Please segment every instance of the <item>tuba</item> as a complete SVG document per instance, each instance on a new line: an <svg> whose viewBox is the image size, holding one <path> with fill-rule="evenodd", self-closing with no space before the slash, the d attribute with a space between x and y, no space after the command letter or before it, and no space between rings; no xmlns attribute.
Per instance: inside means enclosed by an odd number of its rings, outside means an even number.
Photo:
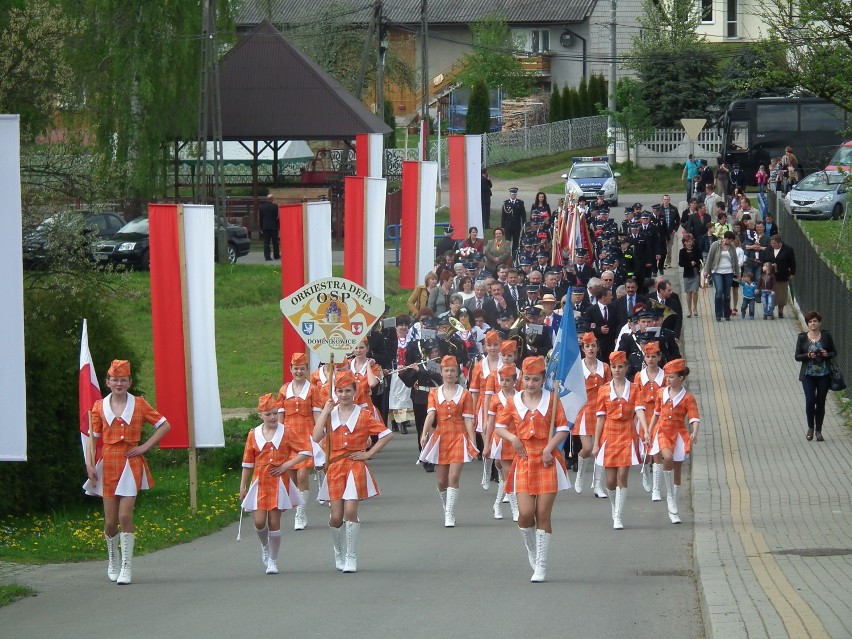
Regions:
<svg viewBox="0 0 852 639"><path fill-rule="evenodd" d="M507 339L511 340L516 342L518 355L517 358L518 362L522 358L525 347L525 338L522 331L527 321L523 313L520 313L518 317L510 327L508 331Z"/></svg>

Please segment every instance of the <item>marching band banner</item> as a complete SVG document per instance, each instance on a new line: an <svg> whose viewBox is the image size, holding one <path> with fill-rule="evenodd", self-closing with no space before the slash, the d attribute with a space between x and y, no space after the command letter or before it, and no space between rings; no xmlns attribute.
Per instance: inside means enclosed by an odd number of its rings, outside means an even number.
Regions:
<svg viewBox="0 0 852 639"><path fill-rule="evenodd" d="M482 225L482 198L481 193L482 135L452 135L448 137L449 157L449 172L450 223L454 228L453 238L458 240L466 237L468 228L475 227L480 231L480 235L484 236Z"/></svg>
<svg viewBox="0 0 852 639"><path fill-rule="evenodd" d="M189 411L192 411L194 442L195 447L224 447L224 435L219 394L215 339L214 287L215 223L213 206L203 205L149 204L152 321L155 381L158 409L168 420L173 429L159 442L162 448L187 448L189 444Z"/></svg>
<svg viewBox="0 0 852 639"><path fill-rule="evenodd" d="M0 461L27 461L26 391L25 372L23 282L22 249L22 216L20 166L20 115L0 115L0 149L5 149L0 154L0 192L4 221L4 231L0 236L0 269L4 275L0 279L0 297L3 301L4 311L0 317L0 350L3 354L3 365L0 369L0 403L3 407L3 420L0 426Z"/></svg>
<svg viewBox="0 0 852 639"><path fill-rule="evenodd" d="M407 161L403 163L402 178L402 209L400 259L400 288L413 289L417 285L423 283L426 275L434 266L435 213L438 167L436 162L421 162Z"/></svg>
<svg viewBox="0 0 852 639"><path fill-rule="evenodd" d="M282 312L309 350L314 353L324 362L341 361L361 342L384 311L384 301L355 283L342 278L329 277L310 283L281 300L280 307Z"/></svg>
<svg viewBox="0 0 852 639"><path fill-rule="evenodd" d="M287 248L286 267L282 267L282 297L286 298L312 281L332 277L331 203L327 201L319 201L299 204L279 206L279 217L281 245ZM306 351L300 335L288 321L283 321L283 347L282 352L283 376L287 377L292 354ZM314 353L310 353L311 370L319 366L319 357Z"/></svg>
<svg viewBox="0 0 852 639"><path fill-rule="evenodd" d="M356 176L363 177L379 178L383 177L383 162L384 142L382 134L369 133L356 135Z"/></svg>
<svg viewBox="0 0 852 639"><path fill-rule="evenodd" d="M384 299L384 275L385 255L384 240L387 181L382 178L356 177L345 177L344 248L344 277L364 287L380 299Z"/></svg>

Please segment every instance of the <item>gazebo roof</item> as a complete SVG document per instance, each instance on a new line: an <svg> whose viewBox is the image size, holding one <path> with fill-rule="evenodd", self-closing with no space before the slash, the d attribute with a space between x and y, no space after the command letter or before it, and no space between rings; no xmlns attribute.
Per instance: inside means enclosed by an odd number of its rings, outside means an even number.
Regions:
<svg viewBox="0 0 852 639"><path fill-rule="evenodd" d="M353 139L360 133L390 133L391 129L330 75L283 37L271 23L264 20L220 60L220 95L222 111L222 140L300 140Z"/></svg>

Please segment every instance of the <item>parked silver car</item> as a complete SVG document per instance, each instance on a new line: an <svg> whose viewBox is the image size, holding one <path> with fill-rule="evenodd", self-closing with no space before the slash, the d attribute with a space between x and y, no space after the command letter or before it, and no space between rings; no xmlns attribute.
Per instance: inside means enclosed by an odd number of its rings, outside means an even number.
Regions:
<svg viewBox="0 0 852 639"><path fill-rule="evenodd" d="M850 175L836 171L818 171L807 176L793 187L786 197L791 209L792 214L796 217L806 219L837 219L842 218L847 210L847 191L850 185Z"/></svg>

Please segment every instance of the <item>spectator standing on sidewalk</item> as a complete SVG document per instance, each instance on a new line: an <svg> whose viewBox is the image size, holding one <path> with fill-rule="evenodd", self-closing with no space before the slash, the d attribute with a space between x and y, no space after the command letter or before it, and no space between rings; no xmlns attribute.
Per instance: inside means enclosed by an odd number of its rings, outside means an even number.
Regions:
<svg viewBox="0 0 852 639"><path fill-rule="evenodd" d="M805 396L807 427L806 439L811 442L815 433L818 442L824 441L822 431L827 393L830 387L831 373L830 362L837 354L833 340L828 331L821 329L822 316L814 309L805 313L805 320L808 330L798 335L795 353L795 359L801 363L799 379L802 383Z"/></svg>
<svg viewBox="0 0 852 639"><path fill-rule="evenodd" d="M775 303L778 309L778 318L784 318L784 308L789 302L789 285L794 279L796 268L796 261L794 251L790 246L783 244L780 236L776 234L770 237L770 247L764 260L775 265Z"/></svg>
<svg viewBox="0 0 852 639"><path fill-rule="evenodd" d="M481 205L483 229L487 229L491 228L490 223L490 214L492 191L493 184L489 177L487 169L483 167L481 175Z"/></svg>
<svg viewBox="0 0 852 639"><path fill-rule="evenodd" d="M692 154L689 154L682 172L681 181L686 183L686 200L688 201L693 197L694 189L694 179L698 174L700 163L694 159Z"/></svg>
<svg viewBox="0 0 852 639"><path fill-rule="evenodd" d="M279 237L279 207L274 201L274 197L272 193L268 193L266 201L260 204L259 211L259 223L264 245L264 255L265 261L280 260Z"/></svg>
<svg viewBox="0 0 852 639"><path fill-rule="evenodd" d="M711 245L703 271L705 282L712 277L715 293L715 313L716 321L720 322L723 316L726 321L730 321L731 309L731 291L733 279L738 278L740 273L740 268L734 243L736 235L731 231L726 231L722 239L718 240Z"/></svg>

